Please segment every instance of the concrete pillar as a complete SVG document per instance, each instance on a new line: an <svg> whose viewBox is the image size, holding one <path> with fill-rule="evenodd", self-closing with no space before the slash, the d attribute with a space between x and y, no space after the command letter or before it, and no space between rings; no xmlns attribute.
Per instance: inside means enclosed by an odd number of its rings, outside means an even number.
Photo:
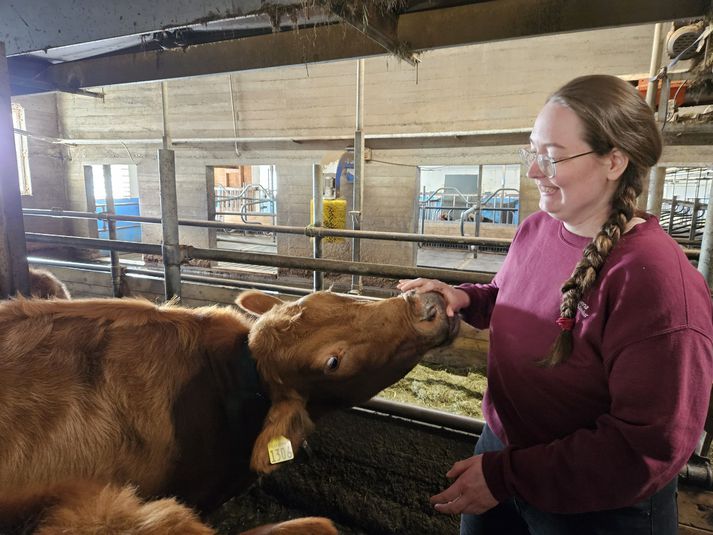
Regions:
<svg viewBox="0 0 713 535"><path fill-rule="evenodd" d="M176 297L181 298L181 286L180 267L182 256L179 246L178 214L175 171L175 152L170 149L158 149L161 212L163 239L162 250L164 267L165 287L165 294L166 300Z"/></svg>
<svg viewBox="0 0 713 535"><path fill-rule="evenodd" d="M12 115L10 82L4 43L0 42L0 229L0 298L11 296L18 292L29 295L29 279L24 225L19 184L18 168L16 159Z"/></svg>

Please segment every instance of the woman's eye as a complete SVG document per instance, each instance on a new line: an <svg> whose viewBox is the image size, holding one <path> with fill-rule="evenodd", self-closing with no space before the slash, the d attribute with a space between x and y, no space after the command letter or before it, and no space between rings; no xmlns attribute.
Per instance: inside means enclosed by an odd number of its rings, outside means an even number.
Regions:
<svg viewBox="0 0 713 535"><path fill-rule="evenodd" d="M333 355L334 356L329 357L328 361L327 362L327 370L332 371L336 370L339 366L339 361L338 357Z"/></svg>

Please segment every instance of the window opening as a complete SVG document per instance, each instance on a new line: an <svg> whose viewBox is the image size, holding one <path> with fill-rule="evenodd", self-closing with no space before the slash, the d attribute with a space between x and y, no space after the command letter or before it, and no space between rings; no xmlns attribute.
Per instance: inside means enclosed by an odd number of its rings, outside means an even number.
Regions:
<svg viewBox="0 0 713 535"><path fill-rule="evenodd" d="M502 256L507 250L502 247L491 247L450 244L438 244L427 240L427 235L455 235L511 238L519 221L519 204L520 164L505 165L439 166L419 166L420 191L418 198L418 216L419 232L425 236L418 253L418 265L481 271L496 271L502 262Z"/></svg>
<svg viewBox="0 0 713 535"><path fill-rule="evenodd" d="M260 225L276 225L276 174L274 165L241 165L234 167L213 167L214 220L227 223ZM217 231L215 237L217 247L227 249L243 251L276 254L277 250L275 233L267 231L224 228ZM217 262L218 267L247 270L273 274L277 274L277 268L266 266L251 266L226 262Z"/></svg>
<svg viewBox="0 0 713 535"><path fill-rule="evenodd" d="M29 163L29 159L28 136L15 132L14 138L18 171L20 193L27 196L32 195L31 179ZM21 104L12 103L12 112L13 128L24 131L26 130L25 111Z"/></svg>
<svg viewBox="0 0 713 535"><path fill-rule="evenodd" d="M116 214L127 215L140 215L140 208L138 186L137 166L132 164L113 164L109 166L112 188L112 195ZM103 164L90 165L92 172L92 181L94 196L94 203L97 213L104 213L107 209ZM140 242L142 238L142 232L141 223L129 221L116 221L117 240L123 240ZM106 220L97 220L98 238L109 239L109 230ZM140 257L140 255L130 255L122 253L122 258L132 256Z"/></svg>

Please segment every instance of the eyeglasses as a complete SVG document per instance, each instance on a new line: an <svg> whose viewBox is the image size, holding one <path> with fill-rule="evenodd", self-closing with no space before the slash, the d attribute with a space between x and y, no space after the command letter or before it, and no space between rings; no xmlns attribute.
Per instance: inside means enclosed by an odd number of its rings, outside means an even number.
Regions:
<svg viewBox="0 0 713 535"><path fill-rule="evenodd" d="M535 152L523 147L519 151L520 156L527 170L536 162L538 167L547 178L550 179L554 178L556 174L556 166L555 164L590 154L596 152L593 150L568 157L555 160L548 155Z"/></svg>

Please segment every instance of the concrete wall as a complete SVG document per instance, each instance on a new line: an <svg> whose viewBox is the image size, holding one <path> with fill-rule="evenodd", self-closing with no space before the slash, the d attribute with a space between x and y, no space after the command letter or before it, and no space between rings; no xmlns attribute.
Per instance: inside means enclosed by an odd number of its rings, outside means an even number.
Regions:
<svg viewBox="0 0 713 535"><path fill-rule="evenodd" d="M423 54L418 69L388 56L365 61L365 133L370 134L418 133L529 128L549 92L574 76L590 73L625 75L648 72L653 25L583 32L437 50ZM237 136L352 136L355 122L356 60L209 76L167 82L169 134L174 138L212 138ZM45 144L46 156L32 156L33 176L43 175L34 169L46 167L48 179L36 186L38 204L55 206L54 195L71 209L85 209L83 164L132 163L137 165L142 215L160 215L156 144L131 142L138 139L160 139L162 132L160 83L95 88L105 93L104 100L66 94L56 96L61 138L123 140L125 144L72 146L67 151L66 175L49 174L51 157L60 150ZM321 160L327 150L302 149L298 143L287 149L274 150L254 144L238 145L194 142L175 146L179 213L184 218L206 218L206 166L275 164L278 189L278 225L308 225L312 164ZM364 229L416 232L417 165L517 164L517 146L424 149L416 140L410 149L374 150L365 168ZM373 262L412 264L415 258L414 244L363 242L362 259ZM665 161L711 161L711 147L667 148ZM27 97L29 130L42 129L34 116L47 115L55 97ZM310 255L310 240L297 236L282 236L277 246L280 254ZM181 227L180 242L203 247L208 245L207 230ZM521 190L524 214L537 209L537 190L524 178ZM345 244L327 244L325 257L348 257L350 249ZM157 225L143 225L144 241L160 243L161 233ZM75 232L83 233L87 222L74 223ZM41 193L46 185L53 193ZM66 199L58 193L66 187Z"/></svg>

